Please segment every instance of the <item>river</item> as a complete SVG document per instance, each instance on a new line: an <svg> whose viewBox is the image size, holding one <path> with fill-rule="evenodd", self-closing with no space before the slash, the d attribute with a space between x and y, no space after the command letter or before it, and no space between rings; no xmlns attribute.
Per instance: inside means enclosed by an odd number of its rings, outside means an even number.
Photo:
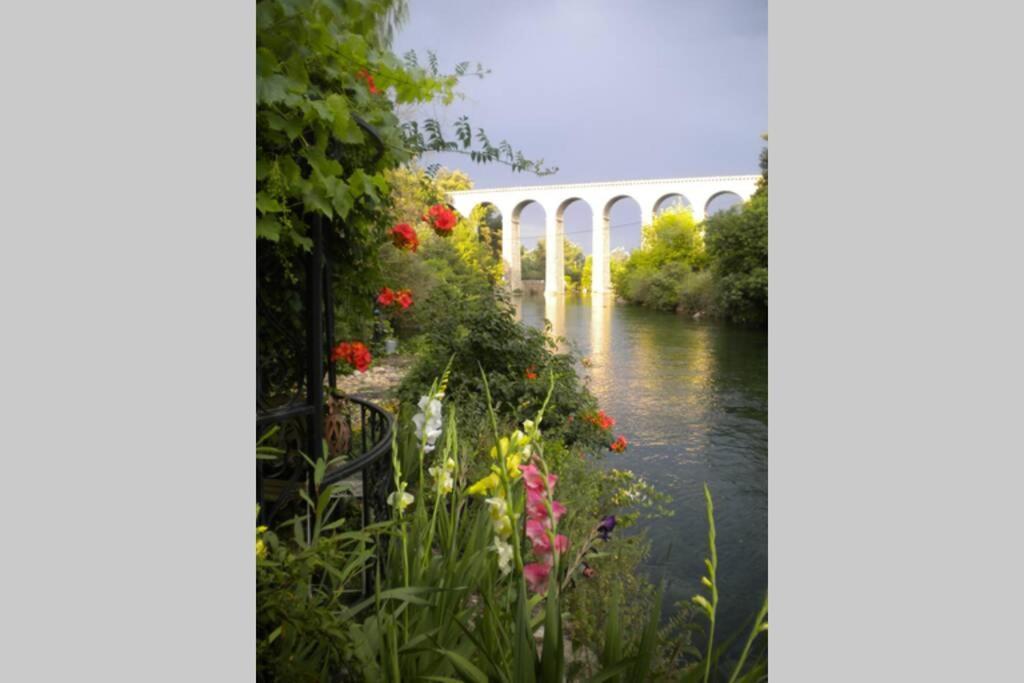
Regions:
<svg viewBox="0 0 1024 683"><path fill-rule="evenodd" d="M514 300L522 322L542 329L547 318L555 335L567 338L590 362L583 370L602 408L617 421L613 433L625 435L630 446L624 455L608 454L606 465L630 469L671 497L674 516L641 522L635 529L644 529L652 541L652 554L644 567L653 581L667 580L663 609L672 615L673 605L698 593L707 550L707 528L703 485L706 481L713 496L719 569L719 634L725 638L744 626L760 607L767 585L767 333L715 323L695 322L678 315L615 303L610 296L521 296Z"/></svg>

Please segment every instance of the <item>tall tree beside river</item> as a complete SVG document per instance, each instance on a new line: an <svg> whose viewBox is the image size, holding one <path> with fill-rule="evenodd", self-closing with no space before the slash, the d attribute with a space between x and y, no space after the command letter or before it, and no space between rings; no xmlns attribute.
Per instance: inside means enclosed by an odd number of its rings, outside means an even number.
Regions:
<svg viewBox="0 0 1024 683"><path fill-rule="evenodd" d="M722 212L707 219L705 237L715 279L718 305L722 316L734 322L761 325L767 324L768 306L768 160L767 147L761 153L762 178L753 197L738 209Z"/></svg>

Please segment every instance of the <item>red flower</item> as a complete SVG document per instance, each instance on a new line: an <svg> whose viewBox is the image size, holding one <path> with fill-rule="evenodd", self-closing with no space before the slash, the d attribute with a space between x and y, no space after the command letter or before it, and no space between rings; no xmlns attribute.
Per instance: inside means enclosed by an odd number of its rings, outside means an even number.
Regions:
<svg viewBox="0 0 1024 683"><path fill-rule="evenodd" d="M610 450L614 452L621 453L625 451L628 445L627 439L623 436L619 435L615 441L609 446Z"/></svg>
<svg viewBox="0 0 1024 683"><path fill-rule="evenodd" d="M385 286L381 290L377 298L377 302L382 306L385 307L392 305L395 299L395 293L389 288Z"/></svg>
<svg viewBox="0 0 1024 683"><path fill-rule="evenodd" d="M450 235L458 220L456 214L442 204L437 204L430 207L426 215L421 218L431 226L437 235L446 236Z"/></svg>
<svg viewBox="0 0 1024 683"><path fill-rule="evenodd" d="M331 358L332 362L344 361L354 368L361 372L366 372L372 361L372 357L367 347L361 342L341 342L332 349Z"/></svg>
<svg viewBox="0 0 1024 683"><path fill-rule="evenodd" d="M391 230L391 238L394 245L398 248L416 252L418 248L418 236L415 230L409 224L403 223L394 226Z"/></svg>
<svg viewBox="0 0 1024 683"><path fill-rule="evenodd" d="M347 342L341 342L333 348L331 355L331 361L334 362L348 358L351 352L351 344Z"/></svg>
<svg viewBox="0 0 1024 683"><path fill-rule="evenodd" d="M407 289L402 289L396 293L395 301L401 306L403 310L407 309L411 306L413 302L411 290Z"/></svg>
<svg viewBox="0 0 1024 683"><path fill-rule="evenodd" d="M584 417L587 421L602 429L607 430L614 426L615 420L610 416L606 414L603 410L599 410L596 414Z"/></svg>
<svg viewBox="0 0 1024 683"><path fill-rule="evenodd" d="M365 69L361 69L357 75L360 78L366 81L370 94L376 94L380 91L376 87L374 81L373 76L368 73Z"/></svg>
<svg viewBox="0 0 1024 683"><path fill-rule="evenodd" d="M537 379L537 375L535 366L531 365L526 371L525 374L526 379L531 380Z"/></svg>

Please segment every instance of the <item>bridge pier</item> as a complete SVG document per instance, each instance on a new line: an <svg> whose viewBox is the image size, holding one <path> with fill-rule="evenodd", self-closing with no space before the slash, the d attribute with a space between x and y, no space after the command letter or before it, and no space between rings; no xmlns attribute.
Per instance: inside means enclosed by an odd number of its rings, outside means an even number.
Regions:
<svg viewBox="0 0 1024 683"><path fill-rule="evenodd" d="M506 283L511 291L521 289L522 285L521 275L520 230L520 222L514 206L499 206L498 209L502 216L502 259L504 267Z"/></svg>
<svg viewBox="0 0 1024 683"><path fill-rule="evenodd" d="M603 294L610 291L610 235L609 218L608 213L594 210L592 221L592 254L591 293L596 294Z"/></svg>
<svg viewBox="0 0 1024 683"><path fill-rule="evenodd" d="M546 252L545 275L545 295L555 295L564 293L564 230L562 218L557 215L557 211L553 211L545 206L545 230Z"/></svg>

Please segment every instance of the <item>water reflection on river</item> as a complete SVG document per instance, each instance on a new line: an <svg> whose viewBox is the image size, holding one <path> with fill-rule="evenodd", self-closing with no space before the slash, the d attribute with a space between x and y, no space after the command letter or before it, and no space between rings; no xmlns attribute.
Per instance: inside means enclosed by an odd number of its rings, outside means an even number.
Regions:
<svg viewBox="0 0 1024 683"><path fill-rule="evenodd" d="M524 323L541 328L550 320L552 333L573 343L591 362L584 370L602 407L616 419L615 432L625 435L631 446L624 456L608 456L607 465L630 468L673 498L674 516L643 524L653 541L653 553L646 566L653 580L667 579L665 608L698 592L707 543L702 483L707 482L715 502L721 604L719 615L725 634L737 629L757 611L767 585L767 334L718 324L696 323L683 317L615 303L610 296L547 296L517 297L516 308Z"/></svg>

